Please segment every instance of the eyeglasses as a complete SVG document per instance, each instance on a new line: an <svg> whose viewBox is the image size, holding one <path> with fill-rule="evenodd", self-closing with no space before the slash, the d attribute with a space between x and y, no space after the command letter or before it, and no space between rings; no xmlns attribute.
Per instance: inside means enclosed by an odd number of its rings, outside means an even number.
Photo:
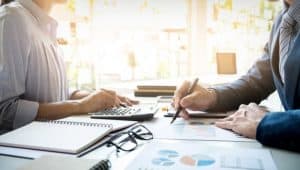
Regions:
<svg viewBox="0 0 300 170"><path fill-rule="evenodd" d="M137 140L135 139L142 140L151 140L153 139L153 135L152 132L143 125L136 125L127 131L123 132L111 137L111 138L107 143L107 147L115 146L117 150L118 153L120 150L130 152L128 151L132 151L137 148L138 144Z"/></svg>

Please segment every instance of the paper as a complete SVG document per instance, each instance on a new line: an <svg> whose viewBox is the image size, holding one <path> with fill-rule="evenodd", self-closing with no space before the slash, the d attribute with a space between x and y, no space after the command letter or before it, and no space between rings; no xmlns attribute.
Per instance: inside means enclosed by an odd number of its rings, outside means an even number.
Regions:
<svg viewBox="0 0 300 170"><path fill-rule="evenodd" d="M154 143L147 145L126 169L129 170L166 170L170 169L175 170L183 170L181 169L190 170L198 169L205 170L214 170L218 169L235 170L276 170L276 167L269 151L264 149L244 149L240 148L236 149L220 147L215 147L208 145L199 145L194 143L188 142L165 143L161 142L154 142Z"/></svg>
<svg viewBox="0 0 300 170"><path fill-rule="evenodd" d="M25 158L34 159L41 157L43 155L52 155L67 156L65 155L76 157L76 155L72 154L61 153L53 152L44 151L36 150L26 149L20 148L8 147L0 146L0 155L5 155L15 157Z"/></svg>
<svg viewBox="0 0 300 170"><path fill-rule="evenodd" d="M243 137L231 131L222 129L217 127L214 125L203 125L203 123L199 120L193 122L186 121L180 118L177 118L175 122L172 124L170 124L171 119L160 119L156 121L158 122L152 123L154 122L150 123L145 122L144 124L148 127L153 134L155 139L170 139L201 140L205 140L228 141L255 141L255 140Z"/></svg>

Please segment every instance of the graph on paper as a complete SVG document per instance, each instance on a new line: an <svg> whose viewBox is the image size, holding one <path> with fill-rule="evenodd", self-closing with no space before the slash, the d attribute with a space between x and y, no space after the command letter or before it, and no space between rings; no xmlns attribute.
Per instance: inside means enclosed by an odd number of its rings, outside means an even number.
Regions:
<svg viewBox="0 0 300 170"><path fill-rule="evenodd" d="M219 147L215 147L199 145L192 143L180 142L173 144L156 143L150 144L145 148L127 168L129 170L180 170L184 169L191 170L224 170L272 170L277 169L268 150L260 149L231 149Z"/></svg>

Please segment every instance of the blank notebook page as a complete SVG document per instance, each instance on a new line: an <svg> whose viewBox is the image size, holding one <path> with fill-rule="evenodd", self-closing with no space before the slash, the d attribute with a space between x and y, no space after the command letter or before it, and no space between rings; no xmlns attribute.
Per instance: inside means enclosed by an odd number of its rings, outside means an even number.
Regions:
<svg viewBox="0 0 300 170"><path fill-rule="evenodd" d="M111 131L111 126L108 124L82 123L77 122L57 121L50 121L48 122L33 122L29 124L14 131L5 134L0 137L0 145L18 147L24 148L44 150L61 152L72 153L78 153L89 146L105 136Z"/></svg>

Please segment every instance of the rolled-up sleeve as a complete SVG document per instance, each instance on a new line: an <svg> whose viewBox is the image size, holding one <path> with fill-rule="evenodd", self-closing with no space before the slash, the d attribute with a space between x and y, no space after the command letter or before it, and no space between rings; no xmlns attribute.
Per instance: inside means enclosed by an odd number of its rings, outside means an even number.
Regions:
<svg viewBox="0 0 300 170"><path fill-rule="evenodd" d="M38 102L23 100L22 96L25 92L26 77L27 69L28 65L27 64L29 52L28 53L30 47L28 41L28 36L25 31L21 31L19 26L20 22L17 17L13 16L13 12L6 15L1 17L0 18L0 129L2 132L17 128L26 124L30 122L35 119L39 106Z"/></svg>
<svg viewBox="0 0 300 170"><path fill-rule="evenodd" d="M0 103L0 114L1 126L0 126L3 131L6 131L20 127L30 122L35 119L39 104L36 102L29 101L25 100L22 100L17 97L10 99L3 101L5 102Z"/></svg>

